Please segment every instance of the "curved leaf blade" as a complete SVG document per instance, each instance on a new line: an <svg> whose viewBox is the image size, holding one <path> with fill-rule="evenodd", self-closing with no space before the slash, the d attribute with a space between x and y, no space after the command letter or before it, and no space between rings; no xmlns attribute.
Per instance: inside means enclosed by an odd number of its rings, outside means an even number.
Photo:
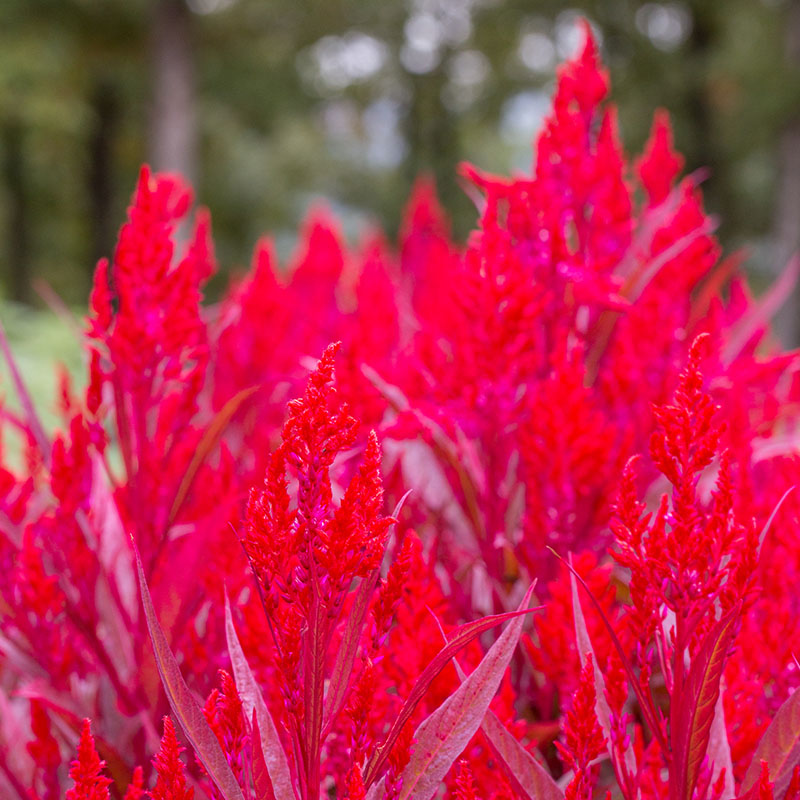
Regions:
<svg viewBox="0 0 800 800"><path fill-rule="evenodd" d="M344 632L330 679L326 696L323 723L323 738L330 729L344 705L363 628L370 601L380 575L380 567L361 580L348 615ZM391 515L396 520L412 490L408 490L400 499Z"/></svg>
<svg viewBox="0 0 800 800"><path fill-rule="evenodd" d="M134 546L139 584L147 624L159 673L170 705L176 718L209 776L226 800L244 800L243 793L213 732L183 678L178 664L156 615L138 551Z"/></svg>
<svg viewBox="0 0 800 800"><path fill-rule="evenodd" d="M328 731L344 705L367 611L380 571L376 569L373 573L362 579L348 615L341 643L329 682L329 686L325 699L323 730Z"/></svg>
<svg viewBox="0 0 800 800"><path fill-rule="evenodd" d="M720 695L720 681L729 650L735 634L741 607L738 603L712 629L691 665L686 683L680 698L676 725L673 732L673 747L674 765L670 779L675 781L678 792L676 796L690 800L697 782L700 767L707 752L718 699Z"/></svg>
<svg viewBox="0 0 800 800"><path fill-rule="evenodd" d="M774 783L774 793L776 797L782 797L790 782L794 766L800 762L800 691L796 691L787 698L778 710L759 742L743 781L741 793L744 794L758 783L762 760L768 764Z"/></svg>
<svg viewBox="0 0 800 800"><path fill-rule="evenodd" d="M531 800L564 800L564 793L549 773L520 743L507 729L492 711L488 710L481 724L481 729L484 733L494 753L503 766L513 787L518 794ZM466 679L466 675L454 657L453 663L462 682Z"/></svg>
<svg viewBox="0 0 800 800"><path fill-rule="evenodd" d="M520 743L506 728L490 709L484 717L481 727L498 759L502 764L513 786L519 794L532 800L564 800L564 793L549 773Z"/></svg>
<svg viewBox="0 0 800 800"><path fill-rule="evenodd" d="M270 776L268 767L264 756L262 747L252 747L252 773L253 785L257 797L261 800L276 800L273 784ZM261 737L257 712L254 711L251 718L252 732L252 737L254 741L261 742Z"/></svg>
<svg viewBox="0 0 800 800"><path fill-rule="evenodd" d="M533 587L530 586L513 620L486 654L478 666L453 694L422 722L415 733L416 744L410 760L403 773L400 800L431 800L447 772L481 724L500 683L517 645Z"/></svg>
<svg viewBox="0 0 800 800"><path fill-rule="evenodd" d="M566 561L554 550L548 547L551 552L568 567L573 577L583 589L598 613L620 658L629 680L631 686L638 699L641 710L652 732L658 740L664 753L669 750L661 727L655 717L653 709L642 689L613 626L607 617L600 604L593 594L584 580L570 563Z"/></svg>
<svg viewBox="0 0 800 800"><path fill-rule="evenodd" d="M292 800L296 795L287 757L281 743L277 729L242 649L233 622L229 601L226 593L225 602L225 623L227 643L233 671L235 684L241 700L244 714L247 719L256 719L258 736L261 744L260 750L277 800ZM256 739L256 727L252 733Z"/></svg>
<svg viewBox="0 0 800 800"><path fill-rule="evenodd" d="M576 573L570 574L571 584L573 613L577 646L581 664L585 663L587 656L591 656L593 667L595 687L595 712L606 740L608 753L613 763L614 755L614 748L611 725L611 711L607 701L605 681L595 655L584 617L579 595ZM637 771L635 754L632 748L626 748L623 757L629 774L634 775Z"/></svg>
<svg viewBox="0 0 800 800"><path fill-rule="evenodd" d="M447 645L436 655L421 674L391 727L383 743L376 748L364 771L364 783L367 790L372 785L386 761L392 746L403 728L435 678L458 651L483 632L508 620L532 613L536 608L530 609L526 608L536 583L530 587L519 610L485 617L481 619L461 626L450 634Z"/></svg>
<svg viewBox="0 0 800 800"><path fill-rule="evenodd" d="M259 386L253 386L240 391L226 402L222 409L217 413L210 423L199 442L181 480L172 503L168 519L168 527L175 521L191 488L195 478L200 468L221 437L232 418L244 402L258 390Z"/></svg>
<svg viewBox="0 0 800 800"><path fill-rule="evenodd" d="M707 753L712 766L712 773L711 784L715 784L723 770L725 770L720 800L732 800L736 796L731 751L726 727L723 703L722 691L721 690L716 705L708 744Z"/></svg>

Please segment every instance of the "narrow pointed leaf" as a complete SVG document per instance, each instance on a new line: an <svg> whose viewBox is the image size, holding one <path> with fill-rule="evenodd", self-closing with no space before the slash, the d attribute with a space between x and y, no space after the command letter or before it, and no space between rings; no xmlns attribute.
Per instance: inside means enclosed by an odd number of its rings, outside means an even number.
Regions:
<svg viewBox="0 0 800 800"><path fill-rule="evenodd" d="M594 651L585 621L578 591L578 585L574 571L571 575L572 600L576 639L581 664L585 663L587 656L591 655L593 666L596 698L595 711L607 743L607 748L612 761L614 757L612 736L610 720L611 712L607 699L605 682ZM623 756L629 774L633 775L637 773L635 753L632 748L626 748Z"/></svg>
<svg viewBox="0 0 800 800"><path fill-rule="evenodd" d="M505 769L506 773L517 793L532 800L564 800L564 793L549 773L520 743L507 729L490 709L484 717L481 726L495 754Z"/></svg>
<svg viewBox="0 0 800 800"><path fill-rule="evenodd" d="M531 587L523 599L516 616L486 654L478 666L453 694L422 722L415 733L416 742L410 760L403 773L400 800L431 800L447 772L479 727L494 696L516 648L522 629L524 613L529 602L533 587Z"/></svg>
<svg viewBox="0 0 800 800"><path fill-rule="evenodd" d="M707 752L709 760L712 765L712 786L716 783L722 770L725 770L722 792L719 800L732 800L735 796L735 785L730 745L727 733L723 704L722 692L721 691L716 704L709 740Z"/></svg>
<svg viewBox="0 0 800 800"><path fill-rule="evenodd" d="M450 634L447 645L436 655L421 674L391 727L384 742L376 748L364 771L364 784L367 789L374 782L385 762L393 745L404 725L412 715L416 707L435 678L458 651L482 633L506 621L534 612L537 608L529 609L523 605L520 610L489 616L461 626ZM532 593L535 584L533 583L526 594L526 605Z"/></svg>
<svg viewBox="0 0 800 800"><path fill-rule="evenodd" d="M549 773L520 743L507 729L492 711L488 709L481 724L481 729L484 733L495 755L501 763L513 787L520 796L532 800L564 800L564 793ZM466 680L466 675L455 657L453 662L461 681Z"/></svg>
<svg viewBox="0 0 800 800"><path fill-rule="evenodd" d="M343 635L331 675L325 702L323 730L328 731L344 704L368 608L378 577L379 570L376 569L373 573L362 580L356 592L356 596L349 611Z"/></svg>
<svg viewBox="0 0 800 800"><path fill-rule="evenodd" d="M651 706L644 694L620 641L614 629L602 608L583 579L572 566L561 557L556 551L549 548L554 555L565 564L590 599L608 632L612 642L620 658L634 692L639 702L641 710L651 729L665 753L669 751L669 749L662 730L654 716Z"/></svg>
<svg viewBox="0 0 800 800"><path fill-rule="evenodd" d="M796 254L783 269L776 280L763 296L757 302L752 304L748 310L737 322L728 335L727 342L721 354L722 363L728 365L736 358L761 327L765 327L791 294L800 276L800 259Z"/></svg>
<svg viewBox="0 0 800 800"><path fill-rule="evenodd" d="M771 777L774 782L774 794L776 798L782 797L790 782L794 766L800 762L800 691L796 691L784 701L760 740L742 784L741 795L746 792L758 783L762 761L766 761L769 767Z"/></svg>
<svg viewBox="0 0 800 800"><path fill-rule="evenodd" d="M234 626L229 602L226 594L225 622L227 643L233 671L235 684L241 700L244 714L247 719L252 719L255 713L258 724L258 737L262 747L253 749L261 751L277 800L292 800L295 796L295 792L288 760L279 737L278 731L242 649ZM253 739L257 740L254 728Z"/></svg>
<svg viewBox="0 0 800 800"><path fill-rule="evenodd" d="M172 524L178 515L199 470L206 458L216 445L233 416L243 403L258 390L259 386L253 386L240 391L225 403L222 409L217 413L208 426L198 444L182 478L172 504L168 520L168 525Z"/></svg>
<svg viewBox="0 0 800 800"><path fill-rule="evenodd" d="M365 800L382 800L385 795L385 779L383 776L379 781L375 782L369 789L366 794Z"/></svg>
<svg viewBox="0 0 800 800"><path fill-rule="evenodd" d="M141 596L156 662L169 703L176 718L209 776L226 800L244 800L243 794L215 735L185 682L155 612L138 551L134 546Z"/></svg>
<svg viewBox="0 0 800 800"><path fill-rule="evenodd" d="M677 724L673 731L673 767L669 778L676 782L677 792L675 796L687 800L691 798L698 779L700 767L707 752L717 702L719 698L721 678L728 652L734 637L741 608L738 603L717 624L708 635L697 656L693 659L676 714Z"/></svg>
<svg viewBox="0 0 800 800"><path fill-rule="evenodd" d="M260 800L276 800L275 792L263 752L262 747L256 746L252 746L252 774L253 784L256 796ZM261 741L261 738L257 712L254 710L251 717L252 731L252 739L253 743Z"/></svg>
<svg viewBox="0 0 800 800"><path fill-rule="evenodd" d="M759 556L763 545L764 541L775 517L786 499L795 490L793 485L786 490L773 509L759 535L759 541L758 550Z"/></svg>
<svg viewBox="0 0 800 800"><path fill-rule="evenodd" d="M306 645L303 650L304 660L303 673L305 740L307 763L307 790L310 797L316 797L319 791L320 771L320 759L322 736L326 649L325 645L327 614L316 595L311 601L306 638Z"/></svg>
<svg viewBox="0 0 800 800"><path fill-rule="evenodd" d="M366 616L371 598L379 577L380 567L370 575L363 579L359 585L353 604L349 611L342 640L338 650L325 699L325 708L323 722L323 737L330 729L344 704ZM408 490L399 500L392 514L392 518L396 520L412 490Z"/></svg>
<svg viewBox="0 0 800 800"><path fill-rule="evenodd" d="M13 355L2 323L0 323L0 349L6 362L21 406L24 412L26 423L39 449L45 464L49 465L51 457L51 445L40 419L35 409L34 403L22 377Z"/></svg>

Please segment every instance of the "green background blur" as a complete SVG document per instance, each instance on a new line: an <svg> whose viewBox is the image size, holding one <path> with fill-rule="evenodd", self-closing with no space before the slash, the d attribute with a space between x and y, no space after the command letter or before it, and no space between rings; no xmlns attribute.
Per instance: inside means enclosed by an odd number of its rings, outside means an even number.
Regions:
<svg viewBox="0 0 800 800"><path fill-rule="evenodd" d="M467 159L490 171L531 170L531 142L547 110L557 63L574 53L579 37L575 19L584 14L597 31L611 75L627 152L641 151L655 107L666 107L673 115L678 145L690 170L709 167L705 188L708 207L720 220L719 234L727 251L745 247L756 285L769 283L797 247L800 230L800 0L693 0L644 3L614 0L570 4L529 0L0 0L0 291L5 302L84 308L95 259L110 253L141 163L183 172L195 183L198 202L210 207L221 273L210 293L219 294L232 271L245 269L257 237L272 232L284 258L291 252L300 219L320 196L339 216L352 240L376 223L394 235L414 176L433 173L459 239L465 237L476 214L456 180L456 163ZM12 305L2 317L18 350L76 362L75 340L64 322ZM789 309L782 324L785 337L796 341L795 312Z"/></svg>

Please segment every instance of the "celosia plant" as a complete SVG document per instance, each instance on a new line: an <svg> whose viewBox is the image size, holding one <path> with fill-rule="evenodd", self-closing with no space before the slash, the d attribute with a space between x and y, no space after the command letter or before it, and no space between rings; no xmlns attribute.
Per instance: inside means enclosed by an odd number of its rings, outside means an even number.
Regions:
<svg viewBox="0 0 800 800"><path fill-rule="evenodd" d="M87 390L77 395L64 380L59 401L64 426L51 438L39 422L4 338L0 337L23 412L2 415L5 432L22 442L23 467L0 466L0 796L14 800L317 800L322 797L378 800L623 798L627 800L800 800L800 546L798 542L798 354L782 351L769 332L769 318L792 288L794 268L760 299L752 298L735 256L722 261L696 176L682 177L666 113L658 112L643 156L630 160L622 149L597 47L587 26L584 47L559 73L552 111L542 126L532 175L507 179L462 167L478 206L478 226L463 247L454 243L430 182L417 183L396 248L376 235L351 250L326 212L313 213L289 270L280 271L268 239L258 243L251 273L236 279L217 307L204 306L201 288L215 270L208 213L200 212L188 245L176 253L176 235L192 204L182 180L143 169L114 257L97 268L87 324ZM542 607L528 623L532 595Z"/></svg>

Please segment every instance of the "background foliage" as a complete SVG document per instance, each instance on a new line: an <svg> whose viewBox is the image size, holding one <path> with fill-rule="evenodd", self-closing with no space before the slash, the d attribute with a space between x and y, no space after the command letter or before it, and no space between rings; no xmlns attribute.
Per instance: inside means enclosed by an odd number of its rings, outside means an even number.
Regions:
<svg viewBox="0 0 800 800"><path fill-rule="evenodd" d="M689 170L708 167L707 204L724 221L719 233L727 251L748 244L751 266L768 274L781 268L796 245L800 205L798 41L800 32L797 0L689 0L645 3L620 0L575 3L516 0L336 0L332 2L268 0L7 0L0 5L0 263L5 296L41 304L32 286L42 279L70 304L84 302L95 259L110 252L141 161L185 172L214 216L215 239L223 275L245 264L258 235L270 230L284 253L291 249L299 220L320 194L342 215L350 236L377 222L394 234L412 181L422 170L434 174L459 239L467 232L475 211L456 179L456 163L467 159L489 171L529 170L532 144L552 88L556 63L572 53L576 40L575 17L585 14L597 29L616 89L624 141L630 153L641 149L655 104L669 107ZM782 326L786 337L796 337L790 314Z"/></svg>

